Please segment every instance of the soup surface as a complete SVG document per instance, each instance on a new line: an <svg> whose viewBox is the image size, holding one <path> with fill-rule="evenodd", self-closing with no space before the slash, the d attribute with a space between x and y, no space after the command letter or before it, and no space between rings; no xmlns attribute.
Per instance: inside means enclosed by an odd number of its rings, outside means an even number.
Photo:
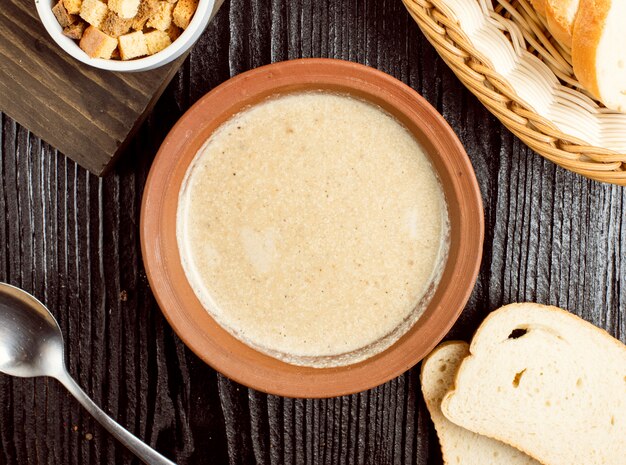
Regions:
<svg viewBox="0 0 626 465"><path fill-rule="evenodd" d="M177 238L184 271L199 300L216 321L232 334L258 350L291 363L319 367L343 365L357 362L384 350L404 334L423 312L443 271L448 245L448 222L444 194L432 166L414 137L396 120L377 106L348 96L326 92L308 92L275 97L241 112L222 125L199 151L189 169L179 196L177 219Z"/></svg>

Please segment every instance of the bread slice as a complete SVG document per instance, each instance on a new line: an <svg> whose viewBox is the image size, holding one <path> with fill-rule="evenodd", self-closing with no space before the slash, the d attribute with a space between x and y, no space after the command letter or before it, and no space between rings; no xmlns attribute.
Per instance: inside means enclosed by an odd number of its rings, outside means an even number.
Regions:
<svg viewBox="0 0 626 465"><path fill-rule="evenodd" d="M422 390L427 407L431 415L441 445L444 462L449 465L539 465L538 462L514 448L503 443L487 437L478 435L458 426L447 420L441 411L441 402L444 396L453 386L455 376L462 361L469 353L469 346L466 342L454 341L441 344L422 362L421 379Z"/></svg>
<svg viewBox="0 0 626 465"><path fill-rule="evenodd" d="M579 8L579 0L545 0L545 13L548 29L555 39L568 48L572 48L572 35L573 27Z"/></svg>
<svg viewBox="0 0 626 465"><path fill-rule="evenodd" d="M538 13L545 18L546 14L546 10L545 5L546 0L531 0L531 3L537 13Z"/></svg>
<svg viewBox="0 0 626 465"><path fill-rule="evenodd" d="M492 313L480 326L470 346L471 355L464 360L458 372L454 389L443 398L442 411L449 420L471 431L497 439L512 445L547 465L626 465L626 346L604 331L561 309L530 303L508 305Z"/></svg>
<svg viewBox="0 0 626 465"><path fill-rule="evenodd" d="M574 71L581 84L595 97L603 102L608 108L626 113L626 2L622 0L581 0L579 11L573 30L572 57Z"/></svg>

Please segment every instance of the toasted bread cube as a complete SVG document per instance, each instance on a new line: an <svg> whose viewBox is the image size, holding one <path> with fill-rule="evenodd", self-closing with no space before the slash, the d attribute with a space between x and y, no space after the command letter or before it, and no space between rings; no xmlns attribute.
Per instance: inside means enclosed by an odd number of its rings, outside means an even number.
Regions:
<svg viewBox="0 0 626 465"><path fill-rule="evenodd" d="M173 23L172 23L169 28L165 31L168 35L169 36L171 41L174 42L182 33L182 29L177 26Z"/></svg>
<svg viewBox="0 0 626 465"><path fill-rule="evenodd" d="M138 11L140 0L108 0L108 5L109 9L113 11L122 18L129 19L134 18Z"/></svg>
<svg viewBox="0 0 626 465"><path fill-rule="evenodd" d="M82 3L82 0L63 0L63 4L65 8L69 14L79 14L80 12L81 7Z"/></svg>
<svg viewBox="0 0 626 465"><path fill-rule="evenodd" d="M72 39L77 40L81 39L88 24L83 21L79 21L68 26L63 29L63 34Z"/></svg>
<svg viewBox="0 0 626 465"><path fill-rule="evenodd" d="M156 6L154 11L147 22L147 27L149 27L160 30L165 31L168 29L172 22L172 12L175 4L171 4L166 1L159 1Z"/></svg>
<svg viewBox="0 0 626 465"><path fill-rule="evenodd" d="M106 4L99 0L83 0L80 11L80 17L86 21L91 25L97 28L101 27L101 24L106 16L108 9Z"/></svg>
<svg viewBox="0 0 626 465"><path fill-rule="evenodd" d="M64 28L70 25L76 21L76 16L68 13L61 0L51 9L56 18L59 24Z"/></svg>
<svg viewBox="0 0 626 465"><path fill-rule="evenodd" d="M137 14L133 21L132 28L135 30L143 30L144 27L147 21L154 12L156 7L158 3L158 0L141 0L138 10Z"/></svg>
<svg viewBox="0 0 626 465"><path fill-rule="evenodd" d="M109 59L118 44L117 40L105 34L99 29L92 25L85 30L79 44L80 48L86 52L91 58L100 58Z"/></svg>
<svg viewBox="0 0 626 465"><path fill-rule="evenodd" d="M175 24L183 29L187 28L197 8L198 4L198 0L179 0L176 4L172 14L173 20Z"/></svg>
<svg viewBox="0 0 626 465"><path fill-rule="evenodd" d="M148 49L144 35L142 31L137 31L118 37L120 55L123 61L143 56L148 54Z"/></svg>
<svg viewBox="0 0 626 465"><path fill-rule="evenodd" d="M109 10L106 16L101 25L101 30L106 34L112 37L116 38L122 35L127 33L130 29L133 19L128 19L120 18L116 13L111 10Z"/></svg>
<svg viewBox="0 0 626 465"><path fill-rule="evenodd" d="M166 32L158 30L154 30L144 34L145 39L149 55L152 55L164 49L172 43L172 42L169 36Z"/></svg>

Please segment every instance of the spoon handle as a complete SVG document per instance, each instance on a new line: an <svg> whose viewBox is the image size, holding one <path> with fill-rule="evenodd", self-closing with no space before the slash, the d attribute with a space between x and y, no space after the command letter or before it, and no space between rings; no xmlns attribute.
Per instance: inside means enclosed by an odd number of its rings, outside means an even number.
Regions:
<svg viewBox="0 0 626 465"><path fill-rule="evenodd" d="M116 438L146 464L151 465L177 465L163 456L129 432L111 418L93 402L81 388L64 369L59 375L55 376L98 422L112 434Z"/></svg>

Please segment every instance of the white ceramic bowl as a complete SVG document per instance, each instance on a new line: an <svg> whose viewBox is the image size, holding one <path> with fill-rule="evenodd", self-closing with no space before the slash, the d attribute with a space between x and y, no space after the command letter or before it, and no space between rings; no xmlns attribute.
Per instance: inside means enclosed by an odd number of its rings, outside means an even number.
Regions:
<svg viewBox="0 0 626 465"><path fill-rule="evenodd" d="M162 51L148 57L125 61L119 60L108 60L96 58L91 58L79 47L78 42L63 35L61 27L52 11L54 0L35 0L37 11L44 26L52 38L63 50L76 59L88 65L98 68L112 71L125 72L147 71L164 65L178 58L195 43L206 27L212 15L216 2L215 0L200 0L196 11L188 27L183 32L180 37Z"/></svg>

